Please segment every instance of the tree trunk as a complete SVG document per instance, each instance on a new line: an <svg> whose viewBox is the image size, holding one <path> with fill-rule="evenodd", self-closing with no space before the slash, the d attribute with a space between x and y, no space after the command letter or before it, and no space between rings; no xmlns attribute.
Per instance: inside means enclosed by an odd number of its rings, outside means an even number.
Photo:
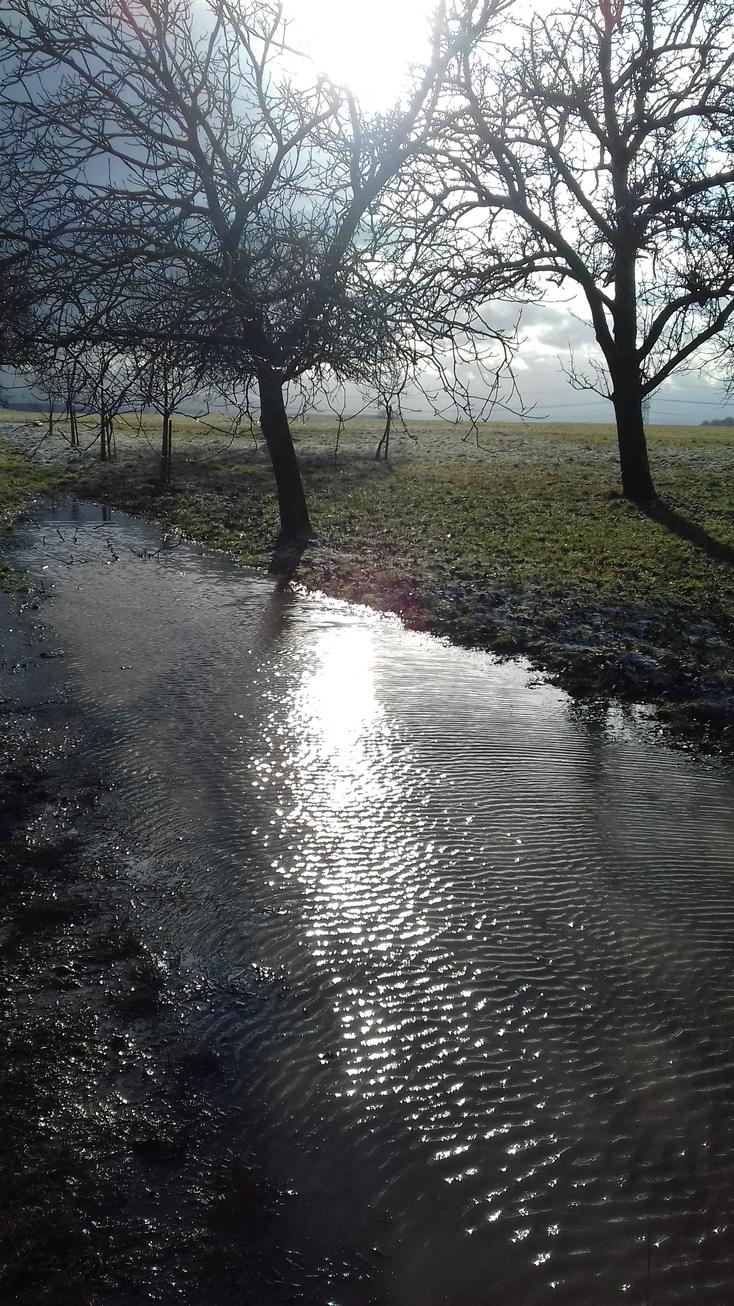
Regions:
<svg viewBox="0 0 734 1306"><path fill-rule="evenodd" d="M258 383L262 432L270 455L276 486L281 524L278 542L302 541L310 537L312 533L305 494L285 408L281 380L271 372L263 372L258 377Z"/></svg>
<svg viewBox="0 0 734 1306"><path fill-rule="evenodd" d="M614 389L613 400L624 498L643 502L657 497L650 470L643 412L643 377L640 370L640 355L637 349L637 312L637 258L640 254L640 233L637 224L636 198L630 180L630 156L616 111L616 91L611 64L611 37L614 25L608 19L599 52L605 100L605 118L610 140L610 168L614 191L616 229L614 243L614 346L606 356Z"/></svg>
<svg viewBox="0 0 734 1306"><path fill-rule="evenodd" d="M388 461L389 455L389 445L392 421L392 404L387 404L385 409L386 413L386 426L378 444L375 456L375 460L379 461L384 449L384 455L385 461Z"/></svg>
<svg viewBox="0 0 734 1306"><path fill-rule="evenodd" d="M67 402L67 413L70 430L70 442L73 449L79 449L79 438L77 418L73 401L70 396Z"/></svg>
<svg viewBox="0 0 734 1306"><path fill-rule="evenodd" d="M172 475L172 421L169 411L165 410L162 416L162 435L159 480L160 486L164 488L170 486Z"/></svg>
<svg viewBox="0 0 734 1306"><path fill-rule="evenodd" d="M616 420L623 495L633 501L648 501L657 497L650 470L644 425L641 380L636 360L620 360L619 365L612 370L612 378L614 387L613 400Z"/></svg>
<svg viewBox="0 0 734 1306"><path fill-rule="evenodd" d="M107 436L107 416L103 407L100 414L100 461L105 463L108 459Z"/></svg>
<svg viewBox="0 0 734 1306"><path fill-rule="evenodd" d="M617 219L614 267L614 347L607 359L613 385L613 401L616 419L623 494L632 501L650 501L656 497L649 465L643 415L642 378L637 344L638 328L637 271L638 243L633 196L630 189L627 154L616 141L618 131L615 108L609 104L607 114L608 126L615 139L615 148L611 151L612 173ZM608 80L611 37L609 31L604 45L605 75ZM607 83L604 95L612 96L611 85Z"/></svg>

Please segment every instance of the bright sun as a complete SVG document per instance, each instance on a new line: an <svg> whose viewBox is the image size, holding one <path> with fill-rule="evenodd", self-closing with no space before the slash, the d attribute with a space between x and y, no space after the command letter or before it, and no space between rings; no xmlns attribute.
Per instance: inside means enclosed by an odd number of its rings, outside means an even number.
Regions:
<svg viewBox="0 0 734 1306"><path fill-rule="evenodd" d="M429 17L435 8L435 0L370 0L365 6L353 0L287 0L286 9L294 38L309 51L318 68L334 80L347 85L364 101L377 105L390 103L399 91L409 64L424 62L428 52Z"/></svg>

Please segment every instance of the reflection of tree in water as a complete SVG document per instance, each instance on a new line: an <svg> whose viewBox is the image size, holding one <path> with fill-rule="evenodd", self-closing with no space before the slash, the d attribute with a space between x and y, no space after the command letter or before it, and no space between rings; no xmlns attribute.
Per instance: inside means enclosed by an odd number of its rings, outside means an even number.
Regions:
<svg viewBox="0 0 734 1306"><path fill-rule="evenodd" d="M271 588L267 604L263 605L261 616L258 624L265 646L275 645L292 630L294 611L298 600L290 586L290 575L280 573L278 582Z"/></svg>

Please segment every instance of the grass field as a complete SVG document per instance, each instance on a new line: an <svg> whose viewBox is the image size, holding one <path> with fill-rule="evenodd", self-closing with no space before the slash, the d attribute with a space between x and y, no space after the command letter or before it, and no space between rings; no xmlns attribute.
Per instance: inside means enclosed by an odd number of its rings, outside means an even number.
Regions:
<svg viewBox="0 0 734 1306"><path fill-rule="evenodd" d="M478 432L444 423L418 422L392 438L390 463L376 462L373 454L383 425L363 418L346 424L335 458L336 422L313 418L293 425L317 539L301 560L294 577L307 585L399 612L412 624L502 652L525 652L572 689L683 703L697 699L705 714L720 718L734 681L734 568L703 550L716 542L734 550L734 428L651 427L649 441L654 477L664 501L701 532L698 545L685 540L620 497L615 435L611 426L484 424ZM265 562L278 527L270 469L255 429L232 435L224 421L211 426L181 418L174 422L174 482L171 492L159 492L156 482L158 419L118 421L116 464L89 463L69 473L78 492L160 519L205 544L226 550L242 562Z"/></svg>

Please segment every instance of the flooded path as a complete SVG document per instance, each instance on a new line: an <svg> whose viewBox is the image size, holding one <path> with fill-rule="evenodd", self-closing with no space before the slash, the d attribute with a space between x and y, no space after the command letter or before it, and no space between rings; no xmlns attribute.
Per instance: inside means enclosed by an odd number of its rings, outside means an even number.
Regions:
<svg viewBox="0 0 734 1306"><path fill-rule="evenodd" d="M302 1298L320 1306L479 1306L655 1302L726 1306L734 1289L734 774L730 764L704 764L662 748L627 719L581 713L562 692L530 681L527 667L450 647L361 609L289 591L185 545L165 547L156 529L107 510L66 504L20 529L16 553L50 596L40 615L58 637L69 695L95 721L94 760L111 784L109 840L121 856L152 947L173 951L206 992L195 1017L227 1063L227 1099L252 1113L270 1181L289 1196L279 1216L283 1238L314 1249L329 1288ZM341 1262L369 1266L369 1281L329 1275ZM271 1287L257 1306L294 1299Z"/></svg>

